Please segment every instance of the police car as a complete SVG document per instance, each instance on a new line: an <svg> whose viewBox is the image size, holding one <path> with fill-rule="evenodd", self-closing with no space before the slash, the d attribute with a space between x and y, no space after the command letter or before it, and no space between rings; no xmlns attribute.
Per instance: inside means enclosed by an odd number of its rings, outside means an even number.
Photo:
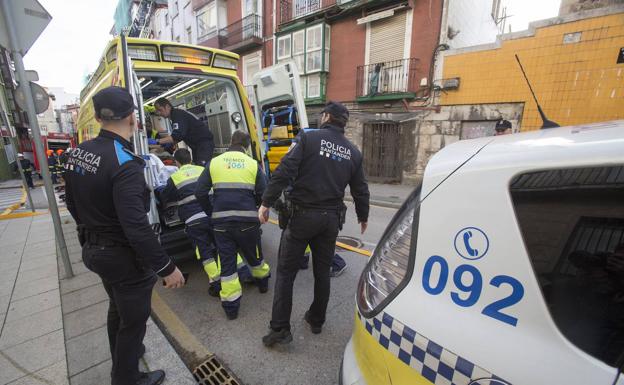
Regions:
<svg viewBox="0 0 624 385"><path fill-rule="evenodd" d="M624 362L624 120L456 142L433 156L427 167L422 185L414 191L390 223L361 277L356 296L357 305L353 334L345 350L340 376L340 384L400 385L405 384L507 385L512 384L623 385L624 379L620 372Z"/></svg>

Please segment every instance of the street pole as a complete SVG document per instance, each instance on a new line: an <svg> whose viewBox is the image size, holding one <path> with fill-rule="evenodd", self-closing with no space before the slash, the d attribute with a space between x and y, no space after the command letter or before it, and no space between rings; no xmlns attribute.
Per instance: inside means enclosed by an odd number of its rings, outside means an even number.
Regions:
<svg viewBox="0 0 624 385"><path fill-rule="evenodd" d="M20 176L22 180L23 188L25 189L30 206L32 212L35 212L35 208L33 203L31 194L30 189L26 180L23 168L19 159L16 155L16 162ZM11 137L18 143L18 138L14 127L12 127L7 114L6 111L2 110L2 118L4 121L11 134Z"/></svg>
<svg viewBox="0 0 624 385"><path fill-rule="evenodd" d="M58 248L65 268L66 278L70 278L74 275L64 236L59 212L49 170L44 166L48 164L45 155L31 90L30 83L27 79L24 67L22 55L18 48L18 43L14 21L11 16L13 13L12 1L2 0L2 6L5 17L5 21L11 45L11 49L18 78L26 99L27 113L34 140L36 153L40 167L44 182L44 186L47 197L49 208L53 221Z"/></svg>

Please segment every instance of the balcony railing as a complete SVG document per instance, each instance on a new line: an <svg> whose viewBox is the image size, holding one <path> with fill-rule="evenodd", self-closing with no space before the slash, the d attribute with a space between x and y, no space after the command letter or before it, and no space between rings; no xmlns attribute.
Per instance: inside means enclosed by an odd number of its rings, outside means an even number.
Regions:
<svg viewBox="0 0 624 385"><path fill-rule="evenodd" d="M261 45L262 43L262 17L256 14L252 14L247 16L240 20L227 26L223 29L219 31L220 40L223 48L232 51L242 51L249 48Z"/></svg>
<svg viewBox="0 0 624 385"><path fill-rule="evenodd" d="M336 5L336 0L280 0L280 24L286 23L298 18L308 15L316 13Z"/></svg>
<svg viewBox="0 0 624 385"><path fill-rule="evenodd" d="M396 94L415 93L417 90L417 68L419 60L415 58L408 58L399 60L370 64L357 67L356 90L356 96L362 98L362 97L369 98L380 96Z"/></svg>

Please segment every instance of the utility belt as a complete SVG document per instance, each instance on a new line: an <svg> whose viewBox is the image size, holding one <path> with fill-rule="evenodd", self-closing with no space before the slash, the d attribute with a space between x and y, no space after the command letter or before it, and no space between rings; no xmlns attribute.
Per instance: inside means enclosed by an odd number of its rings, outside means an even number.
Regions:
<svg viewBox="0 0 624 385"><path fill-rule="evenodd" d="M333 207L325 207L303 206L293 202L287 193L283 193L283 198L281 197L275 202L274 206L278 214L278 220L280 229L286 229L291 218L296 214L302 214L308 212L331 211L336 212L339 217L339 228L341 231L346 219L347 206L342 202L339 206Z"/></svg>
<svg viewBox="0 0 624 385"><path fill-rule="evenodd" d="M77 227L78 237L81 247L88 243L90 245L104 247L130 247L129 243L128 243L123 234L117 234L101 232L97 232L90 230L84 225L78 225Z"/></svg>

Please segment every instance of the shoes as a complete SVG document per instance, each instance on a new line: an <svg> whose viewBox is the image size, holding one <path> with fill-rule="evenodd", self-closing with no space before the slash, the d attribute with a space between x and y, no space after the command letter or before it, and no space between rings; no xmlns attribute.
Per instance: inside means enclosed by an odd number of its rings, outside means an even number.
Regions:
<svg viewBox="0 0 624 385"><path fill-rule="evenodd" d="M141 373L141 376L135 385L157 385L162 384L165 378L165 372L162 370L156 370L151 372Z"/></svg>
<svg viewBox="0 0 624 385"><path fill-rule="evenodd" d="M290 331L286 329L284 329L277 331L271 329L270 333L262 338L263 344L267 347L271 347L277 343L282 344L286 344L292 342L292 335Z"/></svg>
<svg viewBox="0 0 624 385"><path fill-rule="evenodd" d="M141 344L139 351L139 358L142 358L144 356L146 349L145 345L143 344Z"/></svg>
<svg viewBox="0 0 624 385"><path fill-rule="evenodd" d="M336 277L342 274L347 268L347 266L346 265L342 266L338 266L332 265L330 271L330 277Z"/></svg>
<svg viewBox="0 0 624 385"><path fill-rule="evenodd" d="M210 296L218 298L220 297L220 288L216 286L211 286L213 285L209 286L208 292Z"/></svg>
<svg viewBox="0 0 624 385"><path fill-rule="evenodd" d="M257 287L259 288L259 292L263 294L268 292L268 285L266 286L261 286Z"/></svg>
<svg viewBox="0 0 624 385"><path fill-rule="evenodd" d="M313 334L320 334L322 331L322 326L320 326L314 325L310 319L309 311L306 311L306 312L304 316L305 321L308 323Z"/></svg>
<svg viewBox="0 0 624 385"><path fill-rule="evenodd" d="M310 253L304 254L304 257L301 259L299 268L302 270L304 270L308 269L309 265Z"/></svg>
<svg viewBox="0 0 624 385"><path fill-rule="evenodd" d="M229 320L234 320L238 318L238 311L234 311L236 312L226 312L226 316L228 319Z"/></svg>

